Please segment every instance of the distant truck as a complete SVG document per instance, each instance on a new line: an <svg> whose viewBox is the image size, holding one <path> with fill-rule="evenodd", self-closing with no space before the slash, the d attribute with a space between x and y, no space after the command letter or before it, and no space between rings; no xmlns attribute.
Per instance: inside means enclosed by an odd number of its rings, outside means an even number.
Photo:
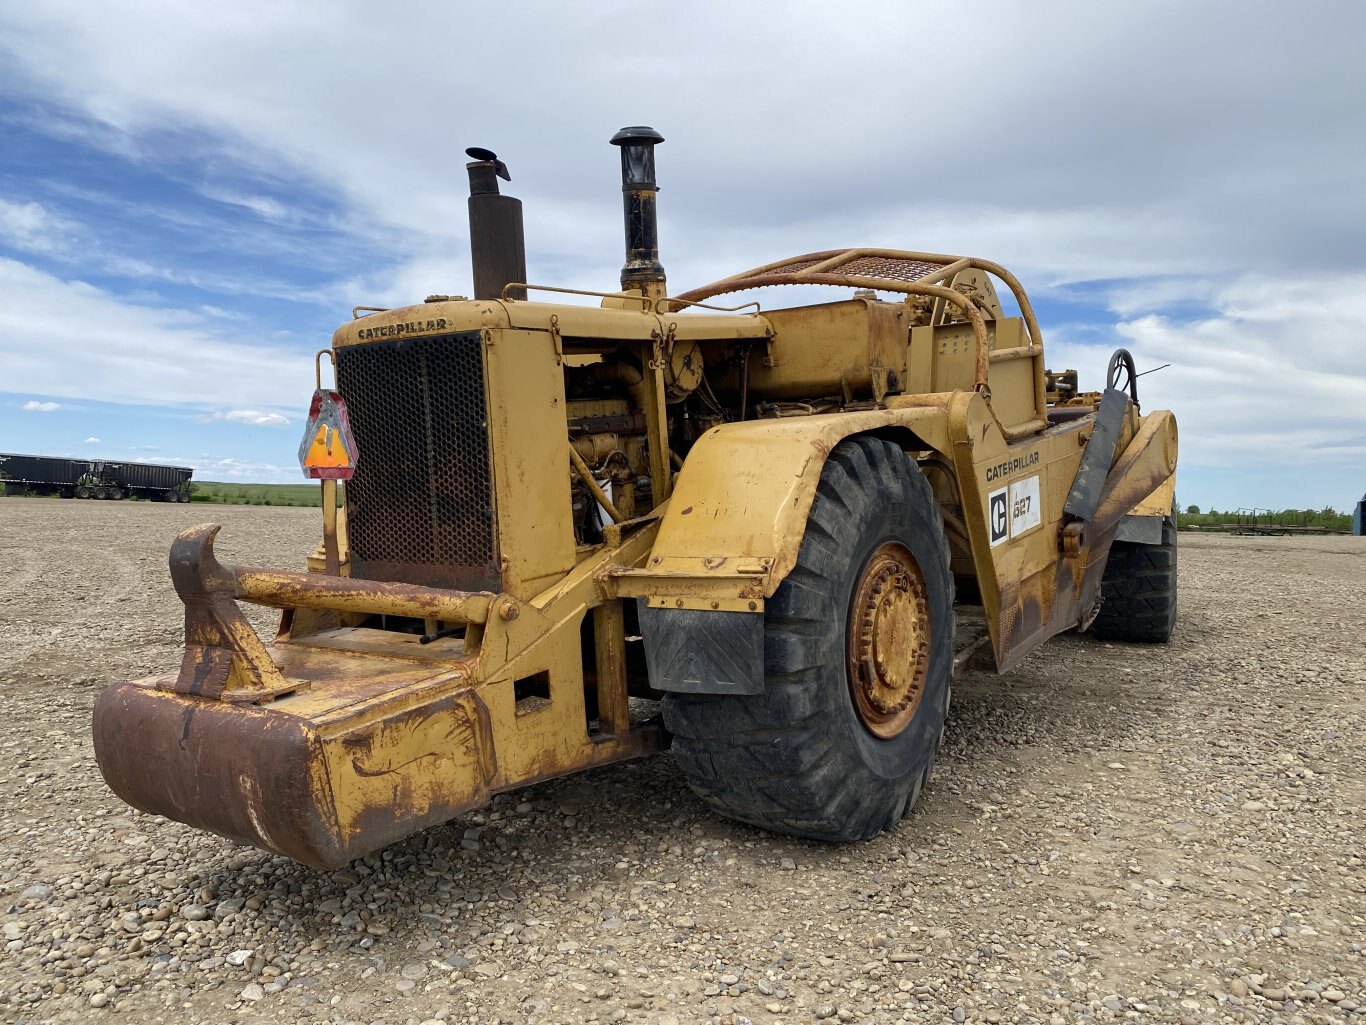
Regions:
<svg viewBox="0 0 1366 1025"><path fill-rule="evenodd" d="M64 498L118 500L133 496L170 502L189 502L192 468L132 462L118 462L0 453L0 479L6 496L20 496L28 494L53 495Z"/></svg>

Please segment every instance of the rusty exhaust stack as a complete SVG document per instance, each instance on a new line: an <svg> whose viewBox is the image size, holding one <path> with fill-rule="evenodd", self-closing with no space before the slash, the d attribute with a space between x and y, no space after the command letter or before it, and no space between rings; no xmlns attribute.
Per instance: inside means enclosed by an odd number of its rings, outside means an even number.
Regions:
<svg viewBox="0 0 1366 1025"><path fill-rule="evenodd" d="M620 147L624 201L626 260L620 279L622 290L638 289L654 299L665 295L665 271L659 260L656 197L658 187L655 181L654 147L665 140L660 133L648 126L630 126L617 131L610 144Z"/></svg>
<svg viewBox="0 0 1366 1025"><path fill-rule="evenodd" d="M522 205L519 199L499 193L498 177L510 182L510 175L506 166L492 151L472 146L465 151L474 161L467 164L470 187L468 209L474 290L474 297L480 299L499 299L508 284L526 282L526 265ZM508 298L526 300L526 289L519 288L508 290Z"/></svg>

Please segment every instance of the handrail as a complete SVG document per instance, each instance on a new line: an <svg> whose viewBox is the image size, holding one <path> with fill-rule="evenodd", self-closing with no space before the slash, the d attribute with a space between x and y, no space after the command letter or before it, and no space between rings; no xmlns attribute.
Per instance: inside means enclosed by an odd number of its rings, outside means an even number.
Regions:
<svg viewBox="0 0 1366 1025"><path fill-rule="evenodd" d="M679 311L668 308L675 304L679 304L683 306L700 308L722 312L737 313L753 307L753 315L760 315L762 311L760 304L757 300L732 307L722 306L667 296L662 296L654 302L654 313L661 314Z"/></svg>
<svg viewBox="0 0 1366 1025"><path fill-rule="evenodd" d="M577 289L567 287L539 285L527 283L514 282L506 285L500 296L500 301L507 302L519 301L508 294L515 289L590 296L602 298L623 299L641 303L641 312L648 312L654 300L644 295L635 295L624 291L611 292Z"/></svg>

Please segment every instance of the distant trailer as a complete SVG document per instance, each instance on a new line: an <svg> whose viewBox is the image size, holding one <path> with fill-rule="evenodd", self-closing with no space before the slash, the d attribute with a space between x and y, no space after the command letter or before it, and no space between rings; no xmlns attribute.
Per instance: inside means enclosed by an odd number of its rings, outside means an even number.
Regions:
<svg viewBox="0 0 1366 1025"><path fill-rule="evenodd" d="M1366 533L1366 494L1357 504L1354 510L1353 517L1353 526L1352 533L1357 536L1361 536Z"/></svg>
<svg viewBox="0 0 1366 1025"><path fill-rule="evenodd" d="M106 497L119 498L132 495L162 500L186 502L190 500L189 483L193 472L192 468L132 462L125 463L96 462L94 472L99 484L108 491L119 492Z"/></svg>
<svg viewBox="0 0 1366 1025"><path fill-rule="evenodd" d="M4 494L8 496L27 494L31 492L41 494L59 494L63 497L73 497L81 478L90 471L91 466L89 462L64 458L4 453L0 453L0 480L3 484Z"/></svg>
<svg viewBox="0 0 1366 1025"><path fill-rule="evenodd" d="M153 464L73 459L0 453L0 481L7 496L34 494L56 495L63 498L121 500L133 496L172 502L189 502L192 468Z"/></svg>
<svg viewBox="0 0 1366 1025"><path fill-rule="evenodd" d="M1219 525L1223 530L1236 535L1253 536L1280 536L1296 534L1321 535L1346 534L1350 532L1344 528L1291 524L1261 523L1235 523Z"/></svg>

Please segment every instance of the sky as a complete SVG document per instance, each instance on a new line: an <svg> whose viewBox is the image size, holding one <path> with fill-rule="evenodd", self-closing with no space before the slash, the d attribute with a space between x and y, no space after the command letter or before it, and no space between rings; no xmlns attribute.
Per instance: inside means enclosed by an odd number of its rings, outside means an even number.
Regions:
<svg viewBox="0 0 1366 1025"><path fill-rule="evenodd" d="M525 208L529 279L539 283L612 290L623 259L618 156L607 140L622 125L653 124L668 140L657 151L662 259L675 292L800 252L864 245L960 253L1004 262L1025 282L1041 321L1050 367L1079 369L1084 387L1100 387L1110 352L1127 346L1142 370L1173 364L1140 380L1143 407L1173 409L1181 427L1178 501L1203 507L1351 507L1366 490L1366 119L1365 4L1262 2L986 2L593 4L325 3L47 0L0 8L0 451L173 462L210 481L292 481L317 351L357 305L396 306L470 290L464 147L488 146L507 162Z"/></svg>

